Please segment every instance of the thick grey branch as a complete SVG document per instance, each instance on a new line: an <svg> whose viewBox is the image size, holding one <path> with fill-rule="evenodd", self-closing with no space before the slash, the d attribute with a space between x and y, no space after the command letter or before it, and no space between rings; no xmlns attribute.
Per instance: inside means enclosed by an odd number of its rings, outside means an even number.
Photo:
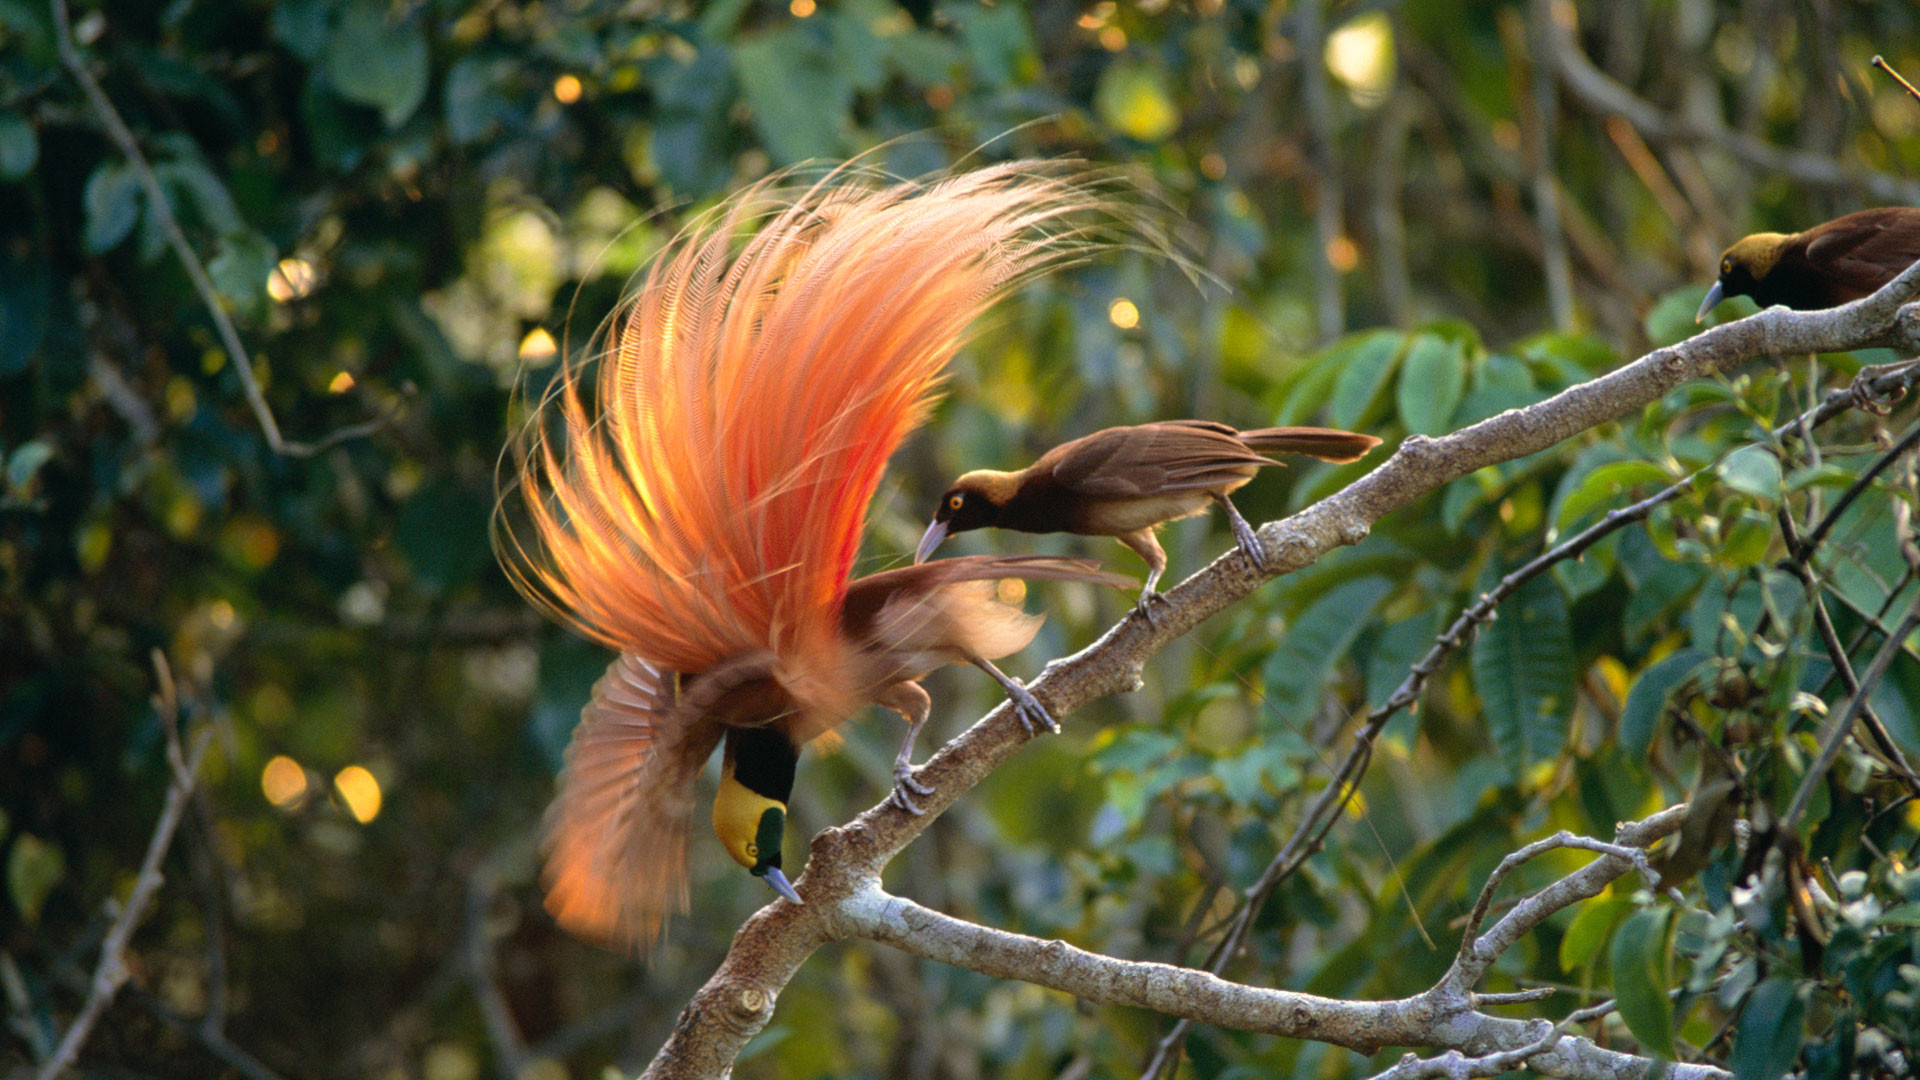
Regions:
<svg viewBox="0 0 1920 1080"><path fill-rule="evenodd" d="M1361 541L1375 521L1453 480L1479 469L1547 449L1565 438L1642 408L1686 381L1733 369L1755 358L1887 346L1920 352L1920 311L1900 307L1920 289L1920 268L1912 268L1871 297L1832 310L1800 313L1777 307L1703 333L1526 408L1511 410L1443 438L1409 437L1381 467L1342 491L1258 532L1266 552L1264 573L1236 549L1171 591L1154 625L1128 618L1073 657L1053 662L1030 688L1054 717L1064 717L1094 699L1136 687L1145 662L1167 643L1248 595L1268 579L1302 568L1332 548ZM816 837L799 888L809 902L804 908L778 901L745 923L720 969L693 998L645 1075L654 1078L723 1076L741 1047L771 1019L774 998L813 949L848 932L834 913L838 904L859 892L943 810L1021 747L1029 736L1004 704L941 749L915 775L936 790L920 802L926 814L917 817L882 805ZM1459 1047L1472 1054L1524 1044L1526 1027L1513 1020L1512 1042L1494 1048Z"/></svg>

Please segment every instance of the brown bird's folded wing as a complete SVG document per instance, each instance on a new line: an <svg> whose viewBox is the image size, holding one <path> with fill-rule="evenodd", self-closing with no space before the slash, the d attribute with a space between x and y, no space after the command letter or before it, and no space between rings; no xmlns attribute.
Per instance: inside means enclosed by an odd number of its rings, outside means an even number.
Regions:
<svg viewBox="0 0 1920 1080"><path fill-rule="evenodd" d="M560 792L546 818L544 836L546 905L559 923L575 934L611 945L646 949L656 940L669 910L687 908L686 858L695 780L720 738L722 725L702 722L675 704L675 677L630 653L619 656L596 684L567 751Z"/></svg>
<svg viewBox="0 0 1920 1080"><path fill-rule="evenodd" d="M1050 466L1053 477L1070 491L1088 496L1120 498L1212 487L1245 479L1248 469L1275 464L1242 445L1234 428L1205 421L1174 421L1103 430L1055 449L1036 463L1036 468Z"/></svg>
<svg viewBox="0 0 1920 1080"><path fill-rule="evenodd" d="M1837 303L1868 296L1920 258L1920 212L1901 207L1852 214L1811 230L1804 256L1810 268L1827 279Z"/></svg>

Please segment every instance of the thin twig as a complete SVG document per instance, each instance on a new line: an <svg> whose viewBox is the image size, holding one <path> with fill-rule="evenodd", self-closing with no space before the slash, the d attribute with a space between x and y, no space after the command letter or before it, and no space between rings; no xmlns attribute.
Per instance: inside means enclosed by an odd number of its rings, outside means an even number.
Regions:
<svg viewBox="0 0 1920 1080"><path fill-rule="evenodd" d="M1844 709L1824 733L1821 753L1802 780L1787 811L1781 820L1778 831L1783 835L1791 833L1808 806L1814 788L1832 765L1851 730L1853 722L1865 705L1868 697L1889 669L1893 657L1899 653L1901 642L1920 625L1920 590L1893 635L1884 642L1858 681L1859 686Z"/></svg>
<svg viewBox="0 0 1920 1080"><path fill-rule="evenodd" d="M161 689L155 696L155 706L160 709L167 736L169 760L182 762L170 781L165 800L132 891L103 940L100 961L91 979L89 995L52 1055L41 1066L36 1080L53 1080L72 1066L99 1018L131 974L123 959L132 935L163 882L162 863L193 791L197 773L214 731L209 724L195 734L191 748L182 756L178 741L177 718L178 703L168 667L156 649L155 661Z"/></svg>
<svg viewBox="0 0 1920 1080"><path fill-rule="evenodd" d="M1918 102L1920 102L1920 91L1899 73L1880 55L1875 55L1871 61L1872 66L1879 68L1888 74Z"/></svg>
<svg viewBox="0 0 1920 1080"><path fill-rule="evenodd" d="M1533 1027L1541 1033L1534 1041L1518 1048L1470 1058L1456 1049L1430 1059L1423 1059L1409 1052L1392 1068L1374 1075L1370 1080L1418 1080L1435 1077L1451 1080L1472 1080L1483 1077L1491 1077L1520 1068L1536 1055L1552 1049L1566 1034L1561 1028L1545 1020L1536 1020Z"/></svg>
<svg viewBox="0 0 1920 1080"><path fill-rule="evenodd" d="M1226 937L1209 953L1204 970L1220 975L1233 960L1271 893L1317 851L1366 772L1375 739L1394 715L1418 701L1427 684L1451 653L1470 641L1473 629L1491 619L1497 606L1527 582L1561 562L1580 556L1607 536L1650 516L1653 510L1685 493L1697 478L1716 466L1709 464L1635 504L1610 511L1602 519L1511 572L1456 618L1385 702L1368 713L1354 739L1354 745L1303 815L1301 823L1244 895L1245 900L1233 917ZM1903 392L1920 380L1920 367L1892 371L1860 387L1829 391L1820 404L1769 433L1771 438L1808 438L1812 429L1856 408L1870 396L1884 397ZM1157 1080L1175 1065L1193 1022L1182 1018L1160 1040L1141 1073L1141 1080Z"/></svg>
<svg viewBox="0 0 1920 1080"><path fill-rule="evenodd" d="M286 441L267 402L249 356L205 268L181 228L165 192L130 128L85 64L73 41L67 0L50 0L58 55L85 94L109 135L134 171L147 197L148 209L206 307L269 446L276 453L293 457L309 457L344 441L369 435L388 423L385 416L341 428L314 442Z"/></svg>

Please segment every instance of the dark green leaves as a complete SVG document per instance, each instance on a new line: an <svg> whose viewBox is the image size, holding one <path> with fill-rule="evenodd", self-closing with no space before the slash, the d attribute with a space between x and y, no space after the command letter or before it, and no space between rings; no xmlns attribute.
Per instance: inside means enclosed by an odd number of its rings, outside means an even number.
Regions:
<svg viewBox="0 0 1920 1080"><path fill-rule="evenodd" d="M1670 913L1666 908L1647 908L1636 913L1621 926L1614 938L1610 955L1616 1001L1621 1018L1646 1050L1670 1061L1677 1057L1674 1041L1674 1009L1669 995L1668 962L1668 928Z"/></svg>
<svg viewBox="0 0 1920 1080"><path fill-rule="evenodd" d="M1414 338L1407 351L1398 382L1397 402L1400 415L1409 432L1432 435L1444 434L1449 429L1449 422L1464 392L1467 374L1466 350L1460 341L1431 334L1420 334Z"/></svg>
<svg viewBox="0 0 1920 1080"><path fill-rule="evenodd" d="M1777 976L1760 984L1747 999L1741 1016L1729 1062L1738 1080L1777 1080L1793 1066L1803 1037L1802 1021L1805 1010L1795 980Z"/></svg>
<svg viewBox="0 0 1920 1080"><path fill-rule="evenodd" d="M1281 715L1296 724L1305 725L1318 706L1323 687L1376 606L1390 590L1392 584L1381 577L1367 577L1340 585L1323 595L1294 620L1280 644L1269 657L1264 668L1269 702Z"/></svg>
<svg viewBox="0 0 1920 1080"><path fill-rule="evenodd" d="M754 129L777 161L787 163L834 155L842 149L843 133L854 90L831 54L809 28L789 26L738 43L733 50L734 73L752 110Z"/></svg>
<svg viewBox="0 0 1920 1080"><path fill-rule="evenodd" d="M0 113L0 180L18 179L32 170L39 157L38 139L32 124L18 111L8 110Z"/></svg>
<svg viewBox="0 0 1920 1080"><path fill-rule="evenodd" d="M83 199L86 210L86 222L82 239L85 249L90 253L99 254L116 246L130 233L138 218L140 191L140 180L131 168L118 162L105 162L95 169L84 190Z"/></svg>
<svg viewBox="0 0 1920 1080"><path fill-rule="evenodd" d="M1630 690L1621 714L1619 737L1622 748L1633 757L1644 755L1648 750L1660 716L1675 691L1687 682L1708 659L1706 653L1688 647L1669 655L1643 672Z"/></svg>
<svg viewBox="0 0 1920 1080"><path fill-rule="evenodd" d="M378 109L389 127L397 127L406 121L423 101L428 85L428 51L425 36L413 19L390 19L388 5L372 0L354 0L343 9L327 45L324 64L331 85L344 99Z"/></svg>
<svg viewBox="0 0 1920 1080"><path fill-rule="evenodd" d="M1549 759L1560 751L1573 708L1576 673L1568 609L1564 595L1550 575L1539 576L1524 584L1500 606L1493 622L1480 630L1470 651L1474 684L1481 696L1487 725L1511 774L1520 779L1531 765Z"/></svg>

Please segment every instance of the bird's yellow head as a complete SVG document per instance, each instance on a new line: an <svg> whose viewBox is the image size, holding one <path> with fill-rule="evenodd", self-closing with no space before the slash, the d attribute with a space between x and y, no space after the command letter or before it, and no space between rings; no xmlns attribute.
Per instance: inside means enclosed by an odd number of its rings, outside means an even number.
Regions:
<svg viewBox="0 0 1920 1080"><path fill-rule="evenodd" d="M782 732L763 728L728 728L721 781L713 806L713 822L716 834L731 857L752 874L766 879L777 893L796 904L803 902L781 868L787 801L791 794L797 751Z"/></svg>
<svg viewBox="0 0 1920 1080"><path fill-rule="evenodd" d="M1766 232L1748 235L1726 249L1720 260L1718 276L1697 314L1696 322L1703 321L1707 313L1724 299L1739 296L1755 296L1759 282L1765 279L1778 263L1785 245L1792 238L1786 234Z"/></svg>
<svg viewBox="0 0 1920 1080"><path fill-rule="evenodd" d="M915 563L924 562L948 535L996 525L1002 508L1019 484L1015 474L991 470L977 470L962 475L944 495L916 551Z"/></svg>

